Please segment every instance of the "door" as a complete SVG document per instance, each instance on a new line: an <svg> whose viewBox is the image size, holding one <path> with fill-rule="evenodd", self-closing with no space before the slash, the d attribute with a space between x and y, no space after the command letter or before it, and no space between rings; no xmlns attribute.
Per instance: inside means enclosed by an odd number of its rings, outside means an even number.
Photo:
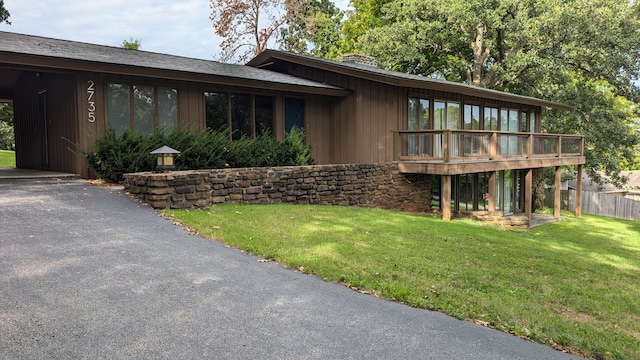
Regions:
<svg viewBox="0 0 640 360"><path fill-rule="evenodd" d="M304 129L305 124L304 119L304 99L294 98L284 98L285 133L289 133L294 127L300 130Z"/></svg>
<svg viewBox="0 0 640 360"><path fill-rule="evenodd" d="M38 113L39 121L42 127L41 134L40 132L41 140L41 169L50 169L50 155L49 151L50 143L50 120L47 113L47 91L43 90L38 93Z"/></svg>

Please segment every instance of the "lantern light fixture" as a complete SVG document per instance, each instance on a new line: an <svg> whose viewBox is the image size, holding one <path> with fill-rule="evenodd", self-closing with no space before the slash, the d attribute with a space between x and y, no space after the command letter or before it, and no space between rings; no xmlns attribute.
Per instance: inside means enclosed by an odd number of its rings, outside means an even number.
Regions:
<svg viewBox="0 0 640 360"><path fill-rule="evenodd" d="M178 154L181 152L165 145L153 151L152 150L151 154L157 154L156 171L169 171L175 169L174 154Z"/></svg>

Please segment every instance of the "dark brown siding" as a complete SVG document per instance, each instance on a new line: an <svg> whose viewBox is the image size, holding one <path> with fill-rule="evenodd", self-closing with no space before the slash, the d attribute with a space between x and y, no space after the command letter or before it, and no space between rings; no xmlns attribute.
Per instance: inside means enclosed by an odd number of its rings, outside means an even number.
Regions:
<svg viewBox="0 0 640 360"><path fill-rule="evenodd" d="M22 168L41 169L50 169L63 172L78 173L77 164L79 156L77 150L78 139L77 118L76 112L75 79L73 75L46 73L24 72L15 91L14 102L16 133L17 166Z"/></svg>
<svg viewBox="0 0 640 360"><path fill-rule="evenodd" d="M345 98L336 98L333 102L336 108L332 111L318 112L318 116L309 120L320 122L316 124L308 124L309 133L316 130L320 134L317 140L317 163L321 164L336 163L379 163L393 161L395 144L394 131L399 129L400 121L404 113L406 93L404 89L363 79L301 67L294 70L294 75L326 83L348 89L353 91L352 95ZM319 118L324 115L330 118ZM326 146L330 149L320 149Z"/></svg>
<svg viewBox="0 0 640 360"><path fill-rule="evenodd" d="M178 97L179 125L181 129L188 130L196 133L205 128L205 115L204 92L201 85L194 83L180 82L178 88Z"/></svg>

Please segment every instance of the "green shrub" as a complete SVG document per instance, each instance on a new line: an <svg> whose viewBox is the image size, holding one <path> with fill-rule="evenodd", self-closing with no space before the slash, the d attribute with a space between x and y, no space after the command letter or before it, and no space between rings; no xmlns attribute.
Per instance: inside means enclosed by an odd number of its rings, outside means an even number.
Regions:
<svg viewBox="0 0 640 360"><path fill-rule="evenodd" d="M313 164L314 160L311 156L311 147L304 143L304 134L297 129L287 135L284 141L279 142L266 132L255 138L244 137L234 141L229 140L229 132L206 129L195 135L187 131L175 130L166 134L142 135L129 130L117 137L112 130L95 142L91 152L85 154L88 165L98 177L111 182L121 181L124 173L151 171L155 165L155 156L149 153L164 144L182 152L175 159L176 170L254 167L297 165Z"/></svg>
<svg viewBox="0 0 640 360"><path fill-rule="evenodd" d="M13 126L5 122L0 121L0 150L15 150L14 130Z"/></svg>

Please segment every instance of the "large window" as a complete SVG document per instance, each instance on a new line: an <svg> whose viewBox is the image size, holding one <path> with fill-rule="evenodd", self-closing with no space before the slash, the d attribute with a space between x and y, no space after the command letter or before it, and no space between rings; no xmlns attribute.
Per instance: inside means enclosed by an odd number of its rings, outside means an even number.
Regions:
<svg viewBox="0 0 640 360"><path fill-rule="evenodd" d="M476 130L480 129L480 106L477 105L465 104L464 109L463 128L466 130Z"/></svg>
<svg viewBox="0 0 640 360"><path fill-rule="evenodd" d="M230 130L231 138L235 140L245 136L252 137L267 132L273 133L274 105L274 97L272 96L233 93L215 92L205 92L206 126L217 131L228 129Z"/></svg>
<svg viewBox="0 0 640 360"><path fill-rule="evenodd" d="M487 130L498 130L498 108L492 107L485 107L484 110L484 129Z"/></svg>
<svg viewBox="0 0 640 360"><path fill-rule="evenodd" d="M426 99L411 97L409 99L408 117L407 130L424 130L429 129L430 125L429 123L430 101ZM432 143L430 134L413 134L408 136L408 155L426 155L431 153L430 143Z"/></svg>
<svg viewBox="0 0 640 360"><path fill-rule="evenodd" d="M436 101L434 103L434 129L440 130L442 129L451 130L455 130L460 128L460 103L456 102Z"/></svg>
<svg viewBox="0 0 640 360"><path fill-rule="evenodd" d="M170 131L176 127L178 122L177 99L177 90L169 87L156 86L109 83L107 89L107 107L109 126L119 135L129 128L145 134L152 133L157 130L164 131Z"/></svg>

